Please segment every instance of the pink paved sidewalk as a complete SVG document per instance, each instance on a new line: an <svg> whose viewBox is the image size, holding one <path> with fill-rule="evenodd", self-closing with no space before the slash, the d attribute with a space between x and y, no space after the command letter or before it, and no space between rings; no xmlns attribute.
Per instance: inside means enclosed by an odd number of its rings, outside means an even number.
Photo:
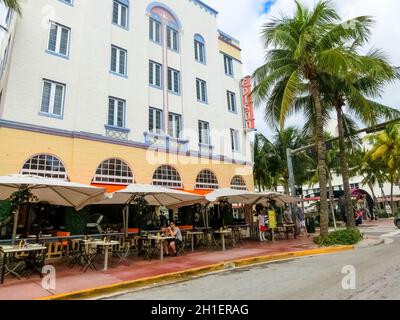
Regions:
<svg viewBox="0 0 400 320"><path fill-rule="evenodd" d="M28 300L77 291L149 277L192 269L232 260L262 256L271 254L300 251L304 250L318 248L313 242L312 237L308 238L302 237L295 240L279 241L275 243L246 242L240 248L230 249L224 252L213 250L199 250L192 252L187 248L185 255L177 257L169 257L162 261L158 260L146 261L141 258L131 258L129 266L121 265L116 260L110 259L110 268L107 272L89 270L85 273L79 271L79 266L71 269L59 262L55 265L57 274L56 283L57 290L51 291L47 291L42 288L41 283L41 279L35 275L30 279L19 280L10 276L6 278L4 285L0 285L0 300ZM102 258L100 257L98 261L99 268L101 268Z"/></svg>

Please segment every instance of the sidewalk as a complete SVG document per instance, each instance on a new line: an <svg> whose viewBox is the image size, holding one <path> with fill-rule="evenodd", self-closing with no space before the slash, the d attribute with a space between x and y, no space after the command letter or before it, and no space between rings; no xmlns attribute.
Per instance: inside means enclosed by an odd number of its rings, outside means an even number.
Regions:
<svg viewBox="0 0 400 320"><path fill-rule="evenodd" d="M314 254L311 250L319 248L313 242L312 238L301 237L295 240L279 241L275 243L263 243L252 241L247 242L239 248L229 249L225 252L213 250L197 250L193 253L187 248L185 255L177 257L169 257L162 261L158 260L146 261L137 257L131 259L128 266L118 264L114 259L110 259L110 268L107 272L89 270L85 273L80 272L78 267L71 269L60 263L55 264L57 274L56 281L56 291L47 291L41 287L41 280L38 276L34 276L30 279L19 280L12 277L7 277L4 285L0 285L0 300L12 300L16 299L27 300L50 297L54 295L60 295L68 293L82 291L100 287L117 285L142 279L148 279L142 283L153 283L158 280L152 277L158 277L161 281L163 276L173 273L175 278L194 269L208 267L212 269L214 265L238 260L255 258L254 262L259 258L272 255L271 259L282 259L285 255L279 257L278 254L293 253L300 255ZM100 269L103 261L99 257L98 264Z"/></svg>

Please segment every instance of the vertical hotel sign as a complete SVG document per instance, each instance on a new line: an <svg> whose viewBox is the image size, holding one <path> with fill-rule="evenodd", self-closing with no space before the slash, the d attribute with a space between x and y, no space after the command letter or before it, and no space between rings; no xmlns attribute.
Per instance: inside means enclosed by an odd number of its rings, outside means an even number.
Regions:
<svg viewBox="0 0 400 320"><path fill-rule="evenodd" d="M245 129L250 130L248 131L255 130L255 128L254 105L251 94L251 78L252 77L248 76L244 78L243 78L241 82L242 93L243 103L244 114L245 124Z"/></svg>

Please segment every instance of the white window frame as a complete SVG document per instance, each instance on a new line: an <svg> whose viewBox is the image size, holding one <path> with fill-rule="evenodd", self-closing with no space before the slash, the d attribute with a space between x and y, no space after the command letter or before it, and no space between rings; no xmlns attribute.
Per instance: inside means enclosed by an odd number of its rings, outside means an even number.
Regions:
<svg viewBox="0 0 400 320"><path fill-rule="evenodd" d="M174 167L168 165L164 165L157 168L153 175L152 184L157 186L161 186L169 188L176 188L180 189L183 188L181 177L179 173ZM176 177L176 179L174 180L169 178L171 177Z"/></svg>
<svg viewBox="0 0 400 320"><path fill-rule="evenodd" d="M65 167L62 161L58 158L52 155L46 154L38 154L29 158L24 164L20 172L23 175L31 175L43 177L63 180L67 180L68 178L67 172ZM55 166L54 162L58 162L59 166ZM46 170L48 166L50 166L50 170ZM42 169L39 167L45 167Z"/></svg>
<svg viewBox="0 0 400 320"><path fill-rule="evenodd" d="M127 50L114 45L111 45L111 56L110 63L111 61L110 69L112 73L123 76L127 77L127 66L128 68L127 62L128 54ZM120 61L121 56L121 52L123 52L125 53L124 64L124 72L121 72L121 63L120 65L121 59ZM113 70L113 58L112 54L114 48L116 51L116 70Z"/></svg>
<svg viewBox="0 0 400 320"><path fill-rule="evenodd" d="M209 122L208 122L200 120L199 119L198 124L199 140L199 144L202 145L211 145L210 126Z"/></svg>
<svg viewBox="0 0 400 320"><path fill-rule="evenodd" d="M178 114L173 113L169 113L168 118L169 116L169 136L174 138L179 139L180 138L180 134L182 130L182 116Z"/></svg>
<svg viewBox="0 0 400 320"><path fill-rule="evenodd" d="M247 186L245 181L243 177L241 176L234 176L231 181L231 189L238 190L243 190L243 191L247 190Z"/></svg>
<svg viewBox="0 0 400 320"><path fill-rule="evenodd" d="M40 114L48 115L56 117L63 117L64 109L65 97L66 89L66 85L61 83L45 79L43 79L42 88L42 92L40 110ZM61 105L60 114L54 114L55 94L56 89L55 91L56 86L60 86L63 88ZM49 110L47 112L42 110L43 104L43 98L45 83L47 83L51 84L49 103L49 107L48 105Z"/></svg>
<svg viewBox="0 0 400 320"><path fill-rule="evenodd" d="M101 184L120 185L128 185L134 183L134 178L132 170L126 162L117 158L112 158L104 161L97 167L96 172L93 178L93 183ZM109 168L113 165L114 169ZM116 167L119 166L119 169Z"/></svg>
<svg viewBox="0 0 400 320"><path fill-rule="evenodd" d="M179 52L179 33L176 29L169 27L167 27L167 47L171 50L177 52ZM174 46L176 43L176 47ZM175 39L176 41L176 42L174 41Z"/></svg>
<svg viewBox="0 0 400 320"><path fill-rule="evenodd" d="M228 111L235 113L237 113L237 107L236 98L236 94L233 92L228 90L227 93Z"/></svg>
<svg viewBox="0 0 400 320"><path fill-rule="evenodd" d="M233 58L227 55L224 55L224 66L225 74L229 76L234 76L234 69L233 62Z"/></svg>
<svg viewBox="0 0 400 320"><path fill-rule="evenodd" d="M113 0L112 20L113 24L114 24L122 28L127 29L129 28L129 6L126 5L122 3L117 0ZM123 15L122 17L123 8L125 8L126 9L125 26L121 23L123 23ZM118 14L117 23L115 20L114 22L115 4L118 6L117 9L117 16Z"/></svg>
<svg viewBox="0 0 400 320"><path fill-rule="evenodd" d="M196 80L196 93L197 99L199 102L206 103L208 102L207 87L207 82L198 78ZM200 98L199 96L200 94Z"/></svg>
<svg viewBox="0 0 400 320"><path fill-rule="evenodd" d="M179 95L181 90L180 71L170 68L168 68L168 90L173 93ZM174 81L177 79L177 82Z"/></svg>
<svg viewBox="0 0 400 320"><path fill-rule="evenodd" d="M112 126L118 128L125 128L125 124L126 118L125 116L126 112L126 102L125 100L113 97L109 97L108 112L107 122L109 126ZM119 126L118 123L119 103L120 102L122 102L122 126ZM110 117L109 119L110 113L110 102L113 101L114 107L113 119L113 123L111 125L110 122Z"/></svg>
<svg viewBox="0 0 400 320"><path fill-rule="evenodd" d="M47 47L47 51L50 52L54 53L61 56L68 57L69 55L70 46L71 28L65 26L53 21L50 21L50 25L48 38ZM63 29L68 31L68 35L66 53L61 53L61 37ZM53 28L57 28L55 50L50 49L50 39L52 31Z"/></svg>
<svg viewBox="0 0 400 320"><path fill-rule="evenodd" d="M195 60L198 62L205 64L206 61L205 56L205 44L200 42L196 40L194 40L195 52Z"/></svg>
<svg viewBox="0 0 400 320"><path fill-rule="evenodd" d="M215 174L211 170L205 169L207 170L202 170L197 176L195 189L200 190L214 190L219 189L219 185L218 180Z"/></svg>
<svg viewBox="0 0 400 320"><path fill-rule="evenodd" d="M163 86L163 69L162 64L158 63L154 61L150 60L149 63L149 84L154 87L158 88L162 88ZM159 69L159 85L157 85L157 73L156 71L158 67ZM150 73L150 68L152 74L153 82L151 82Z"/></svg>
<svg viewBox="0 0 400 320"><path fill-rule="evenodd" d="M232 151L235 152L240 152L240 135L239 131L234 129L230 129L231 145Z"/></svg>
<svg viewBox="0 0 400 320"><path fill-rule="evenodd" d="M161 44L162 42L162 26L161 22L157 21L157 20L150 17L149 22L149 36L150 40L158 44ZM158 41L157 38L157 34L158 36ZM158 30L158 35L157 33ZM158 29L157 27L158 25Z"/></svg>
<svg viewBox="0 0 400 320"><path fill-rule="evenodd" d="M163 130L163 110L152 107L149 108L149 113L148 126L149 132L157 134L161 134ZM160 128L157 128L157 114L161 115L160 116ZM153 118L152 124L150 121L150 113L152 113L152 120ZM150 125L151 123L153 128L154 129L150 129Z"/></svg>

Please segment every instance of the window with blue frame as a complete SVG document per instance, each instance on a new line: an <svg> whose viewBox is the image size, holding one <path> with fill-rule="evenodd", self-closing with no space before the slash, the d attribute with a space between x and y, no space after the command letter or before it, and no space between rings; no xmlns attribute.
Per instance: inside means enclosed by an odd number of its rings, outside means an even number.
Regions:
<svg viewBox="0 0 400 320"><path fill-rule="evenodd" d="M169 130L168 134L172 137L178 139L180 136L182 126L181 121L181 115L176 114L172 113L169 113Z"/></svg>
<svg viewBox="0 0 400 320"><path fill-rule="evenodd" d="M108 125L120 128L125 128L125 112L126 104L125 100L120 99L111 97L109 97L109 101L108 120Z"/></svg>
<svg viewBox="0 0 400 320"><path fill-rule="evenodd" d="M205 51L205 42L203 37L199 35L195 35L194 42L195 60L198 62L205 64L206 60Z"/></svg>
<svg viewBox="0 0 400 320"><path fill-rule="evenodd" d="M230 57L226 55L224 55L224 62L225 74L231 76L235 75L234 74L233 65L233 59Z"/></svg>
<svg viewBox="0 0 400 320"><path fill-rule="evenodd" d="M162 65L153 61L150 61L149 64L149 84L156 87L161 88L162 86L162 78L161 80L162 74Z"/></svg>
<svg viewBox="0 0 400 320"><path fill-rule="evenodd" d="M237 130L231 129L230 131L231 139L231 143L232 151L235 152L239 152L240 150L240 138L239 131Z"/></svg>
<svg viewBox="0 0 400 320"><path fill-rule="evenodd" d="M128 27L129 7L129 1L123 0L114 0L113 3L113 23L123 28L127 29Z"/></svg>
<svg viewBox="0 0 400 320"><path fill-rule="evenodd" d="M161 43L161 33L162 27L160 22L152 18L150 18L149 21L149 37L152 41L157 43Z"/></svg>
<svg viewBox="0 0 400 320"><path fill-rule="evenodd" d="M167 44L168 48L174 51L179 51L179 32L174 29L170 27L168 27L167 30Z"/></svg>
<svg viewBox="0 0 400 320"><path fill-rule="evenodd" d="M50 22L50 29L48 42L48 46L47 50L54 53L67 57L69 53L69 46L71 29L55 22Z"/></svg>
<svg viewBox="0 0 400 320"><path fill-rule="evenodd" d="M174 69L170 68L168 68L168 90L176 94L180 94L180 72Z"/></svg>
<svg viewBox="0 0 400 320"><path fill-rule="evenodd" d="M237 112L236 99L236 94L230 91L227 91L227 96L228 110L235 113Z"/></svg>
<svg viewBox="0 0 400 320"><path fill-rule="evenodd" d="M149 110L149 132L159 134L162 132L163 125L162 127L163 112L162 110L150 107Z"/></svg>
<svg viewBox="0 0 400 320"><path fill-rule="evenodd" d="M199 140L199 144L204 145L209 145L211 144L210 133L210 127L208 122L198 120Z"/></svg>
<svg viewBox="0 0 400 320"><path fill-rule="evenodd" d="M43 88L41 106L40 112L44 114L52 115L54 116L61 117L63 113L64 102L65 98L65 84L60 84L62 83L55 82L48 80L43 80Z"/></svg>
<svg viewBox="0 0 400 320"><path fill-rule="evenodd" d="M198 101L206 103L207 101L207 85L205 81L200 79L196 79L196 87L197 99Z"/></svg>
<svg viewBox="0 0 400 320"><path fill-rule="evenodd" d="M126 50L113 45L111 47L111 72L121 75L126 76L127 74L127 52Z"/></svg>

